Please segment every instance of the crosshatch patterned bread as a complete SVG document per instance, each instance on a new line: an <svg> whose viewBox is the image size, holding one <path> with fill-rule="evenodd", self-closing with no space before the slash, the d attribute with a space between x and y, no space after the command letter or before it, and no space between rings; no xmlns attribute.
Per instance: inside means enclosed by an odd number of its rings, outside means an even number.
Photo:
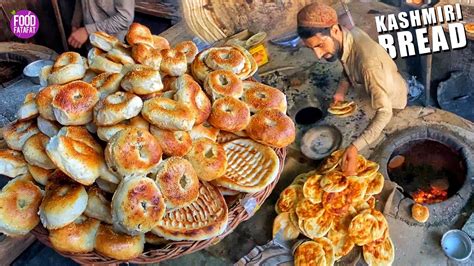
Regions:
<svg viewBox="0 0 474 266"><path fill-rule="evenodd" d="M237 139L224 144L228 165L226 172L221 178L211 181L218 185L242 192L253 193L260 191L266 187L269 184L274 181L277 176L279 167L279 160L274 150L270 148L249 139Z"/></svg>
<svg viewBox="0 0 474 266"><path fill-rule="evenodd" d="M202 182L199 189L199 197L187 207L177 209L168 211L165 216L153 230L154 233L168 239L177 241L186 240L204 240L221 234L226 228L228 220L228 208L224 198L216 187L206 182Z"/></svg>

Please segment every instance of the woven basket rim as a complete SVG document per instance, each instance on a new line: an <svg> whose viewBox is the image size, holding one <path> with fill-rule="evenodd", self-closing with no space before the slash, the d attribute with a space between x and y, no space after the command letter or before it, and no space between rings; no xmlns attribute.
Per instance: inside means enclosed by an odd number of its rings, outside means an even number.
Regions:
<svg viewBox="0 0 474 266"><path fill-rule="evenodd" d="M216 244L230 234L241 223L251 218L265 201L271 193L278 182L283 169L286 157L286 148L276 148L275 150L280 162L278 174L274 181L261 191L252 194L246 193L240 193L237 200L229 207L229 217L227 227L221 235L206 240L198 241L175 241L159 247L146 250L139 256L131 260L127 261L117 260L100 254L95 251L84 253L76 254L61 252L55 249L52 245L49 239L49 232L45 229L41 223L31 231L40 242L51 248L61 255L69 258L80 264L102 264L125 263L145 264L146 263L156 263L171 259L174 259L184 255L192 253ZM255 211L249 214L238 201L249 195L256 199L257 207Z"/></svg>

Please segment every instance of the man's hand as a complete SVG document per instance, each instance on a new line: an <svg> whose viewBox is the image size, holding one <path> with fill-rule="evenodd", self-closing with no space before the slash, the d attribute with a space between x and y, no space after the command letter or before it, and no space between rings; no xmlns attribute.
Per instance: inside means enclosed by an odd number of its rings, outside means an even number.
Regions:
<svg viewBox="0 0 474 266"><path fill-rule="evenodd" d="M75 32L73 28L73 31L68 39L68 43L74 48L79 48L86 42L88 38L88 34L85 28L83 27L82 27L75 30Z"/></svg>
<svg viewBox="0 0 474 266"><path fill-rule="evenodd" d="M358 150L355 146L351 144L351 145L347 147L343 155L342 160L342 170L344 175L347 176L356 175L357 161Z"/></svg>
<svg viewBox="0 0 474 266"><path fill-rule="evenodd" d="M340 92L341 91L336 91L336 92L333 96L333 103L334 105L338 103L339 102L343 102L345 97L344 93Z"/></svg>

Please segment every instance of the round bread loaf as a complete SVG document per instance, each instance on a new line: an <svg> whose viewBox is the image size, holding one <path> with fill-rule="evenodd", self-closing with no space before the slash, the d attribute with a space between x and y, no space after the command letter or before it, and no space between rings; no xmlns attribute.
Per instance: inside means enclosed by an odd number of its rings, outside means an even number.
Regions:
<svg viewBox="0 0 474 266"><path fill-rule="evenodd" d="M41 116L38 116L37 121L37 126L40 132L48 136L48 137L52 137L58 133L61 127L61 126L59 123L45 119Z"/></svg>
<svg viewBox="0 0 474 266"><path fill-rule="evenodd" d="M202 90L200 86L190 75L184 74L175 80L172 85L175 89L174 99L190 107L193 112L195 116L195 124L200 124L207 120L210 114L211 110L211 103L208 97Z"/></svg>
<svg viewBox="0 0 474 266"><path fill-rule="evenodd" d="M122 177L133 176L138 176L145 175L153 171L161 161L162 153L161 147L155 137L147 131L136 127L130 127L120 131L114 135L107 145L105 152L105 158L109 169L115 174Z"/></svg>
<svg viewBox="0 0 474 266"><path fill-rule="evenodd" d="M134 65L131 69L123 78L121 82L121 87L126 91L134 93L138 95L144 95L161 91L163 89L163 85L161 79L160 72L148 66L142 65Z"/></svg>
<svg viewBox="0 0 474 266"><path fill-rule="evenodd" d="M295 139L295 126L292 120L278 109L265 109L253 115L246 129L247 134L253 139L259 142L272 147L282 148L292 143Z"/></svg>
<svg viewBox="0 0 474 266"><path fill-rule="evenodd" d="M188 132L184 131L173 131L161 129L154 126L150 126L150 131L156 138L162 148L163 152L166 156L183 156L187 154L191 148L192 144L192 140Z"/></svg>
<svg viewBox="0 0 474 266"><path fill-rule="evenodd" d="M208 74L212 72L213 70L212 68L208 67L204 61L208 54L210 50L206 48L206 50L201 51L196 57L194 61L192 62L191 67L191 72L194 78L202 84L205 80Z"/></svg>
<svg viewBox="0 0 474 266"><path fill-rule="evenodd" d="M112 225L107 225L101 224L99 227L96 238L95 249L100 254L119 260L128 260L132 259L141 255L144 249L144 242L145 244L144 234L140 234L135 236L132 236L114 231Z"/></svg>
<svg viewBox="0 0 474 266"><path fill-rule="evenodd" d="M84 125L92 121L93 115L93 109L99 99L99 95L96 89L86 82L80 81L76 81L64 85L56 95L52 102L53 111L56 119L61 125Z"/></svg>
<svg viewBox="0 0 474 266"><path fill-rule="evenodd" d="M154 47L153 38L151 32L149 28L141 24L135 22L130 25L130 27L126 36L126 40L128 44L133 46L133 45L141 43L147 45L151 47Z"/></svg>
<svg viewBox="0 0 474 266"><path fill-rule="evenodd" d="M38 210L40 204L43 196L43 191L25 176L21 176L9 181L3 188L0 194L0 232L10 236L16 236L25 235L35 227L39 223Z"/></svg>
<svg viewBox="0 0 474 266"><path fill-rule="evenodd" d="M422 205L418 203L414 203L412 207L412 217L417 221L421 223L423 223L427 221L429 217L429 209L425 206Z"/></svg>
<svg viewBox="0 0 474 266"><path fill-rule="evenodd" d="M246 59L244 55L238 50L232 47L214 47L209 49L210 51L205 59L205 63L211 68L215 70L222 69L229 70L235 73L240 73L244 68Z"/></svg>
<svg viewBox="0 0 474 266"><path fill-rule="evenodd" d="M163 197L156 183L151 178L138 176L136 177L130 177L122 181L115 192L112 201L112 216L114 224L120 228L125 230L126 233L133 235L142 234L151 231L158 223L162 219L166 209Z"/></svg>
<svg viewBox="0 0 474 266"><path fill-rule="evenodd" d="M89 218L84 216L80 216L71 223L61 228L49 230L49 239L53 247L57 250L61 252L76 253L83 253L92 252L94 248L95 244L95 240L98 229L100 225L100 221L93 218Z"/></svg>
<svg viewBox="0 0 474 266"><path fill-rule="evenodd" d="M113 49L113 47L120 41L114 36L113 36L101 31L96 32L92 33L89 36L90 43L94 46L100 49L105 51L109 51Z"/></svg>
<svg viewBox="0 0 474 266"><path fill-rule="evenodd" d="M158 50L169 49L170 49L170 45L167 39L163 37L156 35L152 35L153 41L153 47Z"/></svg>
<svg viewBox="0 0 474 266"><path fill-rule="evenodd" d="M54 115L53 108L51 104L54 98L61 88L61 86L59 85L53 85L46 87L39 91L36 97L36 101L38 110L41 117L48 120L53 121L57 120L56 119Z"/></svg>
<svg viewBox="0 0 474 266"><path fill-rule="evenodd" d="M32 165L28 164L28 171L36 182L44 186L46 185L49 177L54 171L54 169L46 169Z"/></svg>
<svg viewBox="0 0 474 266"><path fill-rule="evenodd" d="M192 165L195 170L197 175L200 180L205 181L210 181L220 177L224 175L226 171L227 167L227 160L224 148L219 144L207 138L202 138L194 141L191 149L185 157Z"/></svg>
<svg viewBox="0 0 474 266"><path fill-rule="evenodd" d="M72 81L81 79L84 77L86 70L86 63L83 59L79 53L73 52L65 52L60 55L56 60L50 73L48 77L48 84L65 84Z"/></svg>
<svg viewBox="0 0 474 266"><path fill-rule="evenodd" d="M185 54L174 49L165 49L160 51L162 56L162 60L160 69L164 74L172 76L180 76L184 74L187 70L187 62Z"/></svg>
<svg viewBox="0 0 474 266"><path fill-rule="evenodd" d="M135 62L131 55L131 52L128 46L124 44L120 43L117 43L110 51L109 50L105 56L106 58L111 60L116 63L119 63L124 65L131 64L135 64Z"/></svg>
<svg viewBox="0 0 474 266"><path fill-rule="evenodd" d="M192 41L185 41L178 43L174 48L175 50L184 54L186 58L186 60L188 64L192 63L198 53L198 48L194 42Z"/></svg>
<svg viewBox="0 0 474 266"><path fill-rule="evenodd" d="M113 194L116 190L118 186L118 184L115 184L105 180L101 178L98 178L96 181L97 186L103 191ZM110 203L108 206L110 207Z"/></svg>
<svg viewBox="0 0 474 266"><path fill-rule="evenodd" d="M161 67L161 63L163 58L160 51L158 50L151 50L148 54L143 60L142 64L153 68L155 70L159 71Z"/></svg>
<svg viewBox="0 0 474 266"><path fill-rule="evenodd" d="M242 82L232 71L226 70L215 70L208 75L204 83L204 87L208 95L210 95L214 101L222 97L229 96L238 99L242 96L243 92L243 87Z"/></svg>
<svg viewBox="0 0 474 266"><path fill-rule="evenodd" d="M109 95L97 104L94 109L95 117L95 124L98 126L104 126L113 125L118 123L124 120L131 119L139 114L143 106L143 102L141 98L131 93L119 91L113 94Z"/></svg>
<svg viewBox="0 0 474 266"><path fill-rule="evenodd" d="M220 130L211 126L207 121L199 125L195 125L190 132L190 135L193 141L202 138L207 138L213 141L216 141L219 134Z"/></svg>
<svg viewBox="0 0 474 266"><path fill-rule="evenodd" d="M59 176L50 177L50 181L47 183L45 196L40 206L39 214L42 224L48 229L54 229L61 228L71 223L79 217L84 211L86 209L88 198L87 192L83 186L77 183L72 182L62 175L62 173L58 173Z"/></svg>
<svg viewBox="0 0 474 266"><path fill-rule="evenodd" d="M49 137L41 133L37 133L28 139L23 146L22 151L26 161L30 164L36 166L46 169L55 169L56 167L50 159L47 154L45 149L47 144L49 140Z"/></svg>
<svg viewBox="0 0 474 266"><path fill-rule="evenodd" d="M8 147L14 150L21 151L24 144L30 137L40 132L39 131L34 120L28 120L26 121L16 121L11 123L4 127L3 133L3 137L6 142Z"/></svg>
<svg viewBox="0 0 474 266"><path fill-rule="evenodd" d="M97 134L100 139L107 142L118 132L126 128L131 127L135 127L143 129L147 131L149 131L149 123L140 115L138 115L129 120L126 120L114 125L110 126L106 126L98 127L97 130Z"/></svg>
<svg viewBox="0 0 474 266"><path fill-rule="evenodd" d="M145 101L141 112L144 118L152 124L162 129L187 131L191 130L195 122L194 114L189 107L182 103L166 98L156 97L149 100Z"/></svg>
<svg viewBox="0 0 474 266"><path fill-rule="evenodd" d="M27 164L23 157L22 153L14 150L8 149L0 150L0 174L13 178L17 176L22 175L28 173Z"/></svg>
<svg viewBox="0 0 474 266"><path fill-rule="evenodd" d="M23 120L29 120L36 117L39 113L35 99L36 95L35 93L28 93L25 98L23 104L22 104L17 112L17 116L18 120L22 121Z"/></svg>
<svg viewBox="0 0 474 266"><path fill-rule="evenodd" d="M87 61L89 69L96 73L102 73L106 72L113 73L119 73L122 71L123 65L119 63L113 62L113 61L106 58L106 53L97 48L93 48L88 51Z"/></svg>
<svg viewBox="0 0 474 266"><path fill-rule="evenodd" d="M88 200L86 209L83 213L88 217L94 218L105 223L112 224L112 219L111 202L105 198L104 194L101 189L96 186L92 186L87 189L88 196Z"/></svg>
<svg viewBox="0 0 474 266"><path fill-rule="evenodd" d="M144 60L150 55L152 48L147 45L140 43L139 44L133 45L132 48L132 58L137 62L141 64L144 64ZM161 52L160 55L161 57Z"/></svg>
<svg viewBox="0 0 474 266"><path fill-rule="evenodd" d="M240 131L245 129L249 123L250 119L250 112L248 106L243 102L237 99L226 96L228 97L223 97L215 101L212 105L212 109L208 121L212 126L219 129L231 132Z"/></svg>
<svg viewBox="0 0 474 266"><path fill-rule="evenodd" d="M94 87L98 90L99 94L99 98L102 99L109 95L118 91L120 87L120 83L123 77L120 73L109 73L105 72L98 75L94 77L90 83Z"/></svg>
<svg viewBox="0 0 474 266"><path fill-rule="evenodd" d="M55 165L62 171L77 182L86 185L91 185L102 173L105 167L102 148L88 132L84 127L72 127L64 127L59 131L57 135L50 139L46 147L46 152Z"/></svg>
<svg viewBox="0 0 474 266"><path fill-rule="evenodd" d="M199 181L193 166L185 159L178 157L170 157L161 163L158 168L156 176L156 181L162 191L165 201L166 207L171 209L184 207L190 205L193 201L197 199L199 191Z"/></svg>
<svg viewBox="0 0 474 266"><path fill-rule="evenodd" d="M249 107L252 113L256 113L261 110L269 108L277 109L283 113L286 113L287 109L287 103L285 94L279 90L261 83L250 81L243 81L243 87L244 91L242 99Z"/></svg>

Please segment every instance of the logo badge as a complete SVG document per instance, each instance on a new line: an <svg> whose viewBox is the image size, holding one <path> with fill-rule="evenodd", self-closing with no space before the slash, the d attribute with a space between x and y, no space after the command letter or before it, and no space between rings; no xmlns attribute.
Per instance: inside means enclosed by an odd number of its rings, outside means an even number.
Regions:
<svg viewBox="0 0 474 266"><path fill-rule="evenodd" d="M14 35L22 39L27 39L33 37L37 32L39 28L39 21L37 16L34 12L27 10L20 10L15 12L12 12L13 16L10 21L10 28Z"/></svg>

